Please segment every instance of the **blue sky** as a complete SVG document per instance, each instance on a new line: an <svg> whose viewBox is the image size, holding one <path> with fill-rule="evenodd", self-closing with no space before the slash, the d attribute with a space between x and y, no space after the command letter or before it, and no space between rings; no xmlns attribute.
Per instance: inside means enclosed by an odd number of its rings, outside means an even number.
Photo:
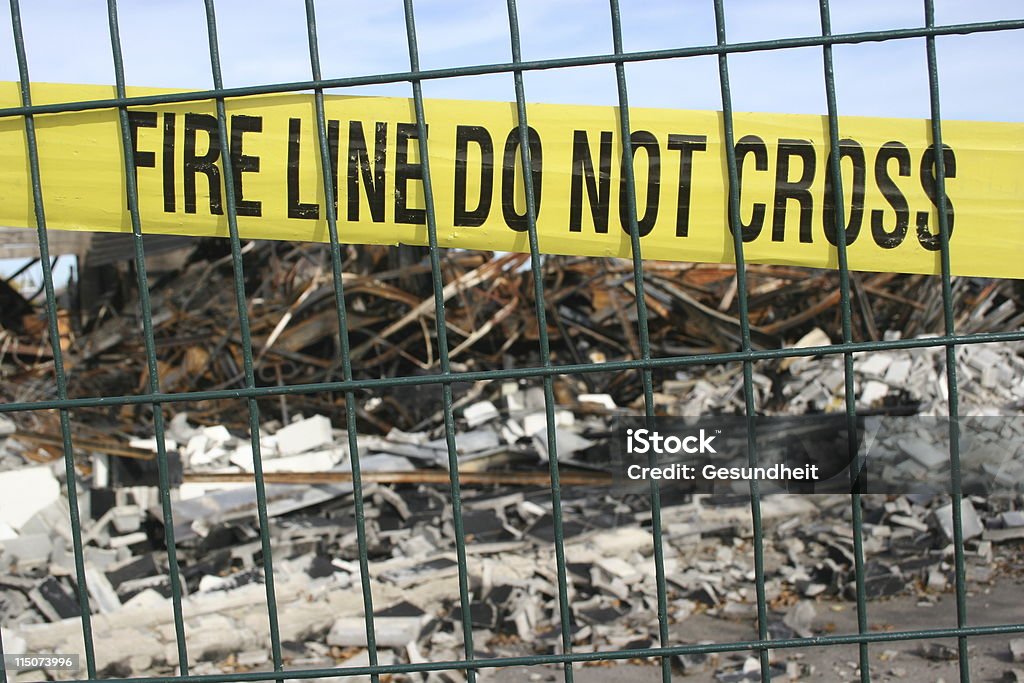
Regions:
<svg viewBox="0 0 1024 683"><path fill-rule="evenodd" d="M194 89L211 87L202 0L121 1L120 14L128 83ZM943 113L947 118L1024 121L1024 31L938 38ZM219 0L218 19L225 83L231 86L310 78L302 0ZM104 0L21 0L32 80L107 84L113 80ZM835 47L839 112L854 115L922 117L929 115L924 39ZM328 77L408 70L401 0L346 2L320 0L317 8L323 70ZM421 61L424 69L511 60L505 0L419 0L416 5ZM738 111L824 113L821 49L804 48L767 53L736 55L730 58L734 103ZM608 3L603 0L518 0L525 59L612 52ZM625 49L641 50L714 43L714 20L712 0L621 0ZM716 58L703 57L627 65L631 105L669 108L720 109ZM730 42L818 34L818 0L725 0ZM530 73L525 77L528 100L581 104L616 104L613 67L601 66ZM832 29L837 33L923 25L923 3L912 0L833 0ZM512 101L512 76L502 75L428 82L423 86L427 97ZM936 19L939 24L1018 18L1024 14L1020 0L936 0ZM9 20L0 14L0 81L17 79ZM408 83L343 92L409 96Z"/></svg>

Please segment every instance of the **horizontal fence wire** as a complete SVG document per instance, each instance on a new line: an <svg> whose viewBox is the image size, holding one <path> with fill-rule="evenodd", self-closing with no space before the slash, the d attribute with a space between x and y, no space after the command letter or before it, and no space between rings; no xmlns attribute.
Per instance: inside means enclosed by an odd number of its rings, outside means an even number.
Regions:
<svg viewBox="0 0 1024 683"><path fill-rule="evenodd" d="M819 0L820 35L728 43L723 0L714 0L716 43L708 45L630 52L623 50L620 0L609 0L614 53L523 61L516 0L506 0L512 62L420 70L413 0L403 0L409 71L324 79L320 63L314 0L304 0L311 80L228 88L222 82L214 0L204 0L213 89L135 97L126 96L116 0L106 1L116 96L108 99L33 105L19 0L9 0L22 104L0 110L0 118L23 118L57 398L0 404L0 413L58 410L67 481L76 479L70 412L79 408L152 405L159 481L170 573L174 627L180 675L125 679L165 683L284 680L284 670L259 436L259 398L329 392L343 393L351 464L356 535L369 666L286 671L287 679L368 676L376 683L381 676L461 669L472 682L479 669L513 666L561 665L564 681L573 681L573 664L636 659L660 659L662 681L671 681L671 656L752 651L760 658L761 680L770 681L769 649L858 645L860 681L871 681L869 644L943 638L957 638L960 681L970 681L968 638L1024 633L1024 623L969 627L966 608L966 578L957 423L959 415L956 348L961 345L1024 341L1024 330L957 335L954 322L944 158L937 153L935 178L939 225L944 334L928 338L855 342L840 160L839 110L832 57L832 46L925 38L932 143L941 150L942 130L935 37L1024 29L1024 19L935 25L933 0L924 0L925 26L841 34L832 34L829 0ZM756 480L750 486L758 639L707 644L673 644L670 638L658 482L650 483L659 647L573 653L555 426L554 377L639 370L646 418L654 419L653 371L741 362L750 465L757 462L753 366L758 360L843 355L844 409L850 427L857 418L853 360L856 353L943 347L949 404L956 628L876 632L868 631L861 499L856 491L850 497L858 630L856 634L769 640L760 495ZM231 176L225 121L226 99L278 93L313 92L321 167L327 168L330 154L323 97L325 90L391 83L410 83L422 163L439 373L356 380L350 352L340 246L344 241L344 227L335 212L332 182L324 177L329 245L341 356L340 381L260 387L256 385L234 187L224 182L235 296L243 357L244 388L167 393L161 392L142 236L144 229L133 172L126 175L147 374L145 394L69 398L57 323L57 309L45 220L45 178L41 175L34 120L35 116L104 109L118 109L126 171L135 168L127 114L130 107L215 100L225 180ZM624 166L640 358L596 364L554 364L551 359L541 255L538 242L528 126L524 72L602 65L614 66L624 157L632 156L626 64L714 55L718 60L731 226L737 281L741 348L730 352L653 357L648 332L643 257L638 226L632 165ZM728 59L730 55L819 46L822 50L837 246L842 342L825 346L756 350L752 344L746 271L738 210L738 179ZM451 365L445 320L444 281L431 188L422 81L488 74L512 74L522 164L540 365L481 371L456 371ZM561 650L553 654L492 658L477 658L473 640L470 587L453 412L453 383L540 378L543 387L553 524ZM377 658L356 416L357 392L411 386L438 386L441 392L458 571L464 658L454 661L380 665ZM209 675L190 675L171 505L163 409L168 404L219 399L245 400L250 429L273 671ZM68 492L86 665L87 681L98 680L83 555L81 522L74 485ZM849 429L850 458L857 458L853 429ZM8 674L0 663L0 678L6 683Z"/></svg>

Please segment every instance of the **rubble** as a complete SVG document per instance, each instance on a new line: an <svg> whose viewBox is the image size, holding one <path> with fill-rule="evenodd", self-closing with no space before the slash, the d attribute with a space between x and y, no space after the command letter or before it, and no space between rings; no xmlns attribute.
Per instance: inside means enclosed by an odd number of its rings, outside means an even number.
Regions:
<svg viewBox="0 0 1024 683"><path fill-rule="evenodd" d="M1024 638L1017 638L1010 641L1009 645L1010 655L1013 662L1018 663L1024 662Z"/></svg>
<svg viewBox="0 0 1024 683"><path fill-rule="evenodd" d="M164 405L170 498L192 674L229 673L270 668L262 531L269 536L286 669L364 666L370 662L361 591L365 580L371 595L379 662L449 661L463 656L463 623L472 627L478 657L558 652L562 646L554 512L549 480L548 407L539 380L452 383L454 406L446 415L434 385L356 393L356 434L349 434L344 395L329 390L258 399L260 424L255 435L235 399ZM47 411L0 419L0 620L6 650L20 643L26 652L81 651L81 623L67 497L69 485L79 495L86 580L100 670L112 675L172 675L178 662L153 417L145 406L75 411L75 481L66 481L59 418ZM644 412L643 388L637 371L552 377L554 423L571 638L577 652L656 645L658 592L650 496L610 488L610 435L618 420ZM552 357L539 358L537 322L529 315L532 278L523 255L453 252L443 262L454 371L564 363L592 365L641 357L627 264L568 258L545 259ZM728 493L694 494L663 488L660 513L669 621L675 625L702 614L722 623L751 623L757 613L750 500L744 486ZM848 495L770 495L761 500L768 627L773 639L824 635L826 606L854 599L856 590ZM257 381L260 387L335 381L342 377L329 261L320 247L252 243L249 294ZM355 379L435 373L440 352L431 333L433 300L425 262L397 268L384 249L346 250L345 282ZM234 306L228 261L198 253L185 267L153 290L161 392L243 387L240 339L228 321ZM952 505L948 495L918 490L861 497L867 599L940 594L951 588ZM651 263L645 274L653 356L735 351L741 333L730 267ZM834 273L750 266L752 343L757 348L828 346L836 321ZM866 416L941 416L947 408L943 347L854 354L857 409ZM68 346L69 396L80 397L137 392L148 377L140 339L124 332L134 314L128 303L82 314L81 330ZM755 406L764 415L837 413L845 407L842 355L755 362L752 374ZM866 339L923 338L942 329L933 282L925 278L862 273L864 292L852 321ZM1024 405L1024 365L1017 344L959 346L961 414L1019 416ZM654 371L654 407L659 416L733 415L744 411L742 367L724 364ZM1024 535L1024 500L1017 496L990 497L968 488L961 502L969 577L982 584L1004 569L1001 559ZM1010 287L960 279L956 285L963 331L1004 330L1024 322ZM883 442L892 470L911 477L950 476L950 454L921 427ZM49 399L48 365L20 350L0 356L3 400ZM678 655L672 665L684 675L707 674L722 680L758 680L761 662L744 656ZM446 416L454 427L471 604L465 616L458 595L457 540L451 502ZM1010 489L1024 480L1018 460L975 457L962 463L965 474L978 467ZM368 574L361 572L350 438L358 445ZM811 678L816 674L787 654L772 653L772 680ZM262 530L254 481L257 451L265 479L267 524Z"/></svg>

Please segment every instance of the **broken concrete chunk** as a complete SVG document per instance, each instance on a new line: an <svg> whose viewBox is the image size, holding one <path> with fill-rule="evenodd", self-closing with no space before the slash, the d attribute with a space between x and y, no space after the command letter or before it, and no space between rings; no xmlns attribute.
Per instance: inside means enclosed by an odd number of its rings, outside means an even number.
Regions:
<svg viewBox="0 0 1024 683"><path fill-rule="evenodd" d="M612 397L608 394L581 394L577 397L577 401L581 404L594 404L608 410L614 410L618 407Z"/></svg>
<svg viewBox="0 0 1024 683"><path fill-rule="evenodd" d="M4 523L17 531L38 512L56 502L61 497L60 485L49 465L42 465L0 472L0 508L0 523Z"/></svg>
<svg viewBox="0 0 1024 683"><path fill-rule="evenodd" d="M89 594L101 613L107 614L115 612L122 606L116 592L103 572L88 564L85 568L86 580Z"/></svg>
<svg viewBox="0 0 1024 683"><path fill-rule="evenodd" d="M967 540L982 535L985 529L971 500L966 498L961 501L961 514L963 538ZM950 503L933 511L933 517L943 533L948 540L953 540L954 536L953 523L953 505Z"/></svg>
<svg viewBox="0 0 1024 683"><path fill-rule="evenodd" d="M1009 648L1012 661L1016 663L1024 662L1024 638L1014 638L1009 643Z"/></svg>
<svg viewBox="0 0 1024 683"><path fill-rule="evenodd" d="M147 450L158 453L158 443L156 437L133 438L129 440L129 447ZM178 446L177 441L165 436L164 441L165 451L177 450Z"/></svg>
<svg viewBox="0 0 1024 683"><path fill-rule="evenodd" d="M292 423L280 429L275 434L278 450L282 456L298 454L333 443L333 435L330 419L322 415L315 416Z"/></svg>
<svg viewBox="0 0 1024 683"><path fill-rule="evenodd" d="M999 518L1002 523L1003 527L1008 528L1024 527L1024 511L1017 510L1015 511L1005 511L1000 514Z"/></svg>
<svg viewBox="0 0 1024 683"><path fill-rule="evenodd" d="M569 457L576 453L587 449L593 446L594 442L579 435L574 431L562 428L557 428L555 434L555 443L558 456ZM545 427L534 435L538 453L543 461L547 461L549 454L547 439L548 435Z"/></svg>
<svg viewBox="0 0 1024 683"><path fill-rule="evenodd" d="M901 450L916 461L921 465L927 468L937 468L947 464L950 458L948 450L945 452L938 449L933 445L919 438L908 438L906 439L901 439L898 444Z"/></svg>
<svg viewBox="0 0 1024 683"><path fill-rule="evenodd" d="M600 569L607 574L609 579L618 579L627 585L631 585L641 580L643 576L634 565L618 557L599 558L594 564Z"/></svg>
<svg viewBox="0 0 1024 683"><path fill-rule="evenodd" d="M858 369L864 376L875 378L882 378L886 373L893 361L892 354L881 352L875 352L870 354L862 361L858 365Z"/></svg>
<svg viewBox="0 0 1024 683"><path fill-rule="evenodd" d="M813 628L813 623L816 616L816 611L813 603L809 601L800 601L797 605L789 610L783 619L783 623L791 629L799 636L805 638L812 637L814 633Z"/></svg>
<svg viewBox="0 0 1024 683"><path fill-rule="evenodd" d="M6 562L16 565L19 571L28 571L46 564L49 560L53 545L51 537L45 534L23 534L15 538L0 543L0 558L4 558Z"/></svg>
<svg viewBox="0 0 1024 683"><path fill-rule="evenodd" d="M387 617L375 616L373 620L375 642L378 647L403 648L418 638L423 624L423 617L418 616L408 617ZM345 617L336 620L327 635L326 639L327 645L343 647L367 647L366 622L362 617Z"/></svg>
<svg viewBox="0 0 1024 683"><path fill-rule="evenodd" d="M889 387L884 382L873 380L866 382L861 392L859 400L862 405L868 406L872 406L886 397L889 393Z"/></svg>
<svg viewBox="0 0 1024 683"><path fill-rule="evenodd" d="M463 415L467 422L467 426L472 429L491 420L499 417L499 413L495 405L490 401L481 401L464 408Z"/></svg>

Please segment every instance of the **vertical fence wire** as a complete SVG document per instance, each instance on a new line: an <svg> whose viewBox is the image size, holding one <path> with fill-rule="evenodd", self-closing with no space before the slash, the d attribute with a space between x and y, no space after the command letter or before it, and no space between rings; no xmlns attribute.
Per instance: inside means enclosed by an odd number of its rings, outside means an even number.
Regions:
<svg viewBox="0 0 1024 683"><path fill-rule="evenodd" d="M950 336L955 334L949 241L951 227L947 210L948 201L945 185L946 171L942 132L938 68L934 36L927 36L926 43L929 91L930 125L935 163L935 181L938 217L944 332ZM953 533L957 625L961 630L967 626L966 575L962 511L962 487L960 453L959 402L955 343L945 345L945 366L948 396L951 492L951 510ZM967 637L962 634L958 637L958 662L961 683L970 683L970 672ZM925 26L931 28L935 26L934 0L924 0Z"/></svg>
<svg viewBox="0 0 1024 683"><path fill-rule="evenodd" d="M721 52L718 57L719 77L722 106L723 137L728 179L727 213L728 226L732 234L737 287L736 296L740 318L742 351L747 354L752 350L747 277L743 246L744 237L740 219L739 198L740 183L736 155L735 132L727 53ZM753 535L758 638L763 642L768 640L768 624L764 561L763 528L759 482L753 478L750 482L751 512ZM752 467L757 464L756 411L753 390L753 361L745 358L743 365L744 414L746 418L748 461ZM727 45L724 6L722 0L714 0L716 34L719 46ZM758 651L761 680L765 683L771 680L770 657L767 648Z"/></svg>
<svg viewBox="0 0 1024 683"><path fill-rule="evenodd" d="M63 402L68 399L67 382L60 340L56 300L48 242L37 139L33 114L25 114L24 121L34 212L39 246L50 342L54 363L55 378L58 400ZM97 671L85 566L69 410L61 407L59 415L66 481L78 593L87 671L90 678L95 678ZM18 66L21 101L24 106L31 106L31 89L19 1L10 0L12 24Z"/></svg>
<svg viewBox="0 0 1024 683"><path fill-rule="evenodd" d="M530 256L530 264L534 290L535 311L539 334L538 343L542 366L548 368L552 367L546 310L546 299L536 222L537 210L529 132L523 76L521 71L513 71L520 152L520 160L522 165ZM553 538L556 563L559 621L562 651L572 653L572 614L570 609L561 500L561 491L555 419L555 401L552 375L545 375L542 381L544 396L547 448L552 509ZM522 62L520 31L516 0L507 0L511 48L513 63ZM572 663L563 663L563 676L566 683L572 683L574 679Z"/></svg>
<svg viewBox="0 0 1024 683"><path fill-rule="evenodd" d="M224 98L218 97L216 101L218 142L223 168L223 182L233 270L233 282L238 314L243 357L245 386L250 389L255 387L254 367L241 247L237 222L237 211L232 169L231 149L228 143L228 120ZM266 493L262 463L258 404L254 398L247 398L247 402L259 525L272 659L275 672L283 670L283 660L276 595ZM214 0L204 0L212 77L216 89L223 89ZM284 683L280 677L277 683Z"/></svg>
<svg viewBox="0 0 1024 683"><path fill-rule="evenodd" d="M826 171L832 179L833 221L839 271L841 324L843 345L852 343L852 312L850 278L847 247L848 241L841 168L842 154L842 142L839 129L832 46L825 43L822 48L829 140L829 166ZM860 479L861 461L857 439L857 416L855 378L852 352L843 351L844 386L844 403L846 412L848 460L851 464L851 513L858 633L866 633L868 629L864 562L862 505L860 495ZM867 643L858 643L860 680L864 683L871 681L869 652ZM821 34L826 37L831 36L831 22L829 0L819 0Z"/></svg>
<svg viewBox="0 0 1024 683"><path fill-rule="evenodd" d="M424 110L421 82L415 78L411 82L417 134L419 161L422 167L422 180L434 302L435 324L441 373L446 380L442 385L444 428L448 459L449 476L458 570L459 593L465 654L468 661L474 660L474 650L465 529L463 523L459 469L453 411L452 375L446 325L443 278L440 263L435 210L429 163L426 120ZM407 43L411 70L414 74L420 70L419 57L413 0L403 0ZM476 669L465 669L468 683L476 683Z"/></svg>
<svg viewBox="0 0 1024 683"><path fill-rule="evenodd" d="M636 187L633 161L634 155L629 114L628 95L624 63L616 62L615 66L621 142L623 180L625 185L626 211L632 258L634 293L641 360L650 361L651 355L647 307L645 295L643 263L636 202ZM667 593L661 513L660 483L655 479L650 480L652 528L660 644L664 648L670 643ZM652 370L645 366L641 371L646 423L647 429L654 429L655 411ZM622 38L620 5L618 0L609 0L614 54L620 55L624 52ZM672 677L671 660L663 656L660 662L663 683L669 683ZM658 458L651 450L648 464L655 466Z"/></svg>
<svg viewBox="0 0 1024 683"><path fill-rule="evenodd" d="M151 394L160 394L158 365L152 320L152 311L146 267L141 219L135 170L134 148L127 107L119 107L119 116L125 171L127 198L131 220L135 263L139 295L140 314L143 331L149 390ZM152 406L157 453L158 481L171 590L172 608L179 669L182 675L189 675L184 619L182 611L182 592L180 570L177 562L176 547L165 437L165 425L162 405L154 402ZM125 79L116 0L108 0L107 6L110 40L114 65L117 97L125 97Z"/></svg>
<svg viewBox="0 0 1024 683"><path fill-rule="evenodd" d="M353 378L340 249L334 188L331 171L332 165L322 87L314 91L317 134L324 191L324 202L330 240L332 278L338 323L343 379L350 382ZM364 499L362 485L356 418L356 395L351 389L344 392L347 436L351 468L358 557L369 663L372 667L378 664L374 623L372 590L370 582ZM316 80L322 79L315 14L314 0L305 0L307 31L312 77ZM379 683L379 674L371 674L371 683Z"/></svg>

